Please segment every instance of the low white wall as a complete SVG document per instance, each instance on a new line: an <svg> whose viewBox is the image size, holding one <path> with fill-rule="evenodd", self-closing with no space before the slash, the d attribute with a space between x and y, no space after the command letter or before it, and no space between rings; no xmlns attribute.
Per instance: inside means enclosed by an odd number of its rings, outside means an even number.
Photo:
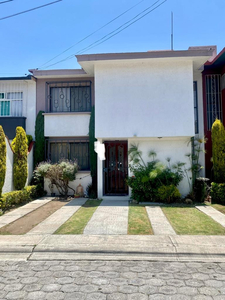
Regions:
<svg viewBox="0 0 225 300"><path fill-rule="evenodd" d="M73 181L69 183L69 186L73 188L75 191L79 184L81 184L82 185L85 193L86 193L86 189L88 185L92 182L92 178L91 177L90 172L85 172L79 171L76 175L76 180ZM48 179L45 179L44 186L44 190L48 192L47 193L49 196L51 193L49 186L50 182ZM57 195L59 194L58 191L54 185L54 189L53 192ZM73 195L74 193L73 191L69 189L69 195Z"/></svg>
<svg viewBox="0 0 225 300"><path fill-rule="evenodd" d="M44 114L44 119L45 123L44 127L44 133L46 137L73 137L88 136L89 131L89 127L90 113L78 114L77 113L71 114L65 113L56 114L52 113L50 114Z"/></svg>
<svg viewBox="0 0 225 300"><path fill-rule="evenodd" d="M13 179L13 161L14 157L13 152L10 145L10 141L6 138L6 146L7 150L6 159L6 171L5 182L3 187L2 194L13 191L14 190ZM26 186L29 185L33 172L33 145L29 153L28 154L28 176L26 184Z"/></svg>
<svg viewBox="0 0 225 300"><path fill-rule="evenodd" d="M13 152L10 145L9 141L6 137L5 142L6 140L6 152L7 150L6 157L6 169L5 182L3 187L2 194L13 191L14 190L13 181Z"/></svg>

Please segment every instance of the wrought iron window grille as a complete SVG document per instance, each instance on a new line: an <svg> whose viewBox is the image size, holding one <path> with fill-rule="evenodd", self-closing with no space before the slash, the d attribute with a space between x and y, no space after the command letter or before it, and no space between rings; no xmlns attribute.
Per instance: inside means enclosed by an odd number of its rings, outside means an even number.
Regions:
<svg viewBox="0 0 225 300"><path fill-rule="evenodd" d="M56 163L63 159L73 160L77 161L80 170L90 171L90 164L89 145L89 141L86 139L46 139L45 142L45 158L46 160L50 160L52 163Z"/></svg>
<svg viewBox="0 0 225 300"><path fill-rule="evenodd" d="M72 81L60 82L46 82L46 112L90 112L92 105L92 100L91 93L92 93L91 86L91 81Z"/></svg>

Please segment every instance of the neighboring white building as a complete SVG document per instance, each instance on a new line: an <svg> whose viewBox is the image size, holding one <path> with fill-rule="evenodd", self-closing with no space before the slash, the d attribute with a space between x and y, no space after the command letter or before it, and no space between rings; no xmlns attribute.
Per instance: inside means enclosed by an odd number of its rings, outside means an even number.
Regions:
<svg viewBox="0 0 225 300"><path fill-rule="evenodd" d="M201 137L204 135L203 124L202 85L202 67L207 60L215 54L215 47L192 47L185 51L154 51L135 53L120 53L81 55L76 56L83 70L30 70L37 79L37 114L39 110L45 111L46 158L56 160L61 157L72 158L78 155L78 162L82 166L79 178L88 174L89 162L87 158L88 148L88 129L91 107L95 103L95 132L97 140L105 145L106 157L104 161L98 160L98 197L117 196L129 198L131 192L125 182L125 178L130 175L128 156L127 152L132 143L138 144L145 161L149 160L147 155L150 150L155 150L159 159L166 163L166 158L170 157L173 164L179 161L186 163L186 169L191 164L186 154L192 152L190 138L196 135ZM186 195L189 191L188 179L184 179L179 186L182 195ZM83 181L74 182L75 187L81 182L85 189L91 178L87 176ZM204 166L204 154L200 159Z"/></svg>
<svg viewBox="0 0 225 300"><path fill-rule="evenodd" d="M22 126L25 130L27 135L32 135L33 139L35 139L35 131L36 109L36 80L33 76L29 75L25 77L0 77L0 125L2 126L6 136L7 153L6 164L7 164L5 182L3 188L3 193L9 192L14 190L13 181L13 152L10 144L16 135L16 126ZM26 185L30 182L32 176L33 170L33 143L29 150L28 157L28 177Z"/></svg>
<svg viewBox="0 0 225 300"><path fill-rule="evenodd" d="M0 77L0 122L7 137L11 140L15 137L16 133L15 132L17 126L22 126L25 130L27 134L32 135L34 140L35 125L36 115L36 80L33 76L29 75L25 77Z"/></svg>

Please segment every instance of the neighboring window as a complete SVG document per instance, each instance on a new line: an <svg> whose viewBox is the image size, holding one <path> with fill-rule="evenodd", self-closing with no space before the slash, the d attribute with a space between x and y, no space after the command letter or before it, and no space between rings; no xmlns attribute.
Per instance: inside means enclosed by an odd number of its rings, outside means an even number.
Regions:
<svg viewBox="0 0 225 300"><path fill-rule="evenodd" d="M197 88L197 81L194 81L193 84L194 101L194 113L195 129L195 134L198 134L199 133L198 122L198 103Z"/></svg>
<svg viewBox="0 0 225 300"><path fill-rule="evenodd" d="M89 155L89 142L86 140L72 140L66 141L68 140L56 141L58 140L53 141L49 140L48 143L48 150L47 159L49 159L54 163L58 162L61 159L77 160L78 165L80 170L90 170Z"/></svg>
<svg viewBox="0 0 225 300"><path fill-rule="evenodd" d="M207 130L211 130L213 124L216 118L221 120L222 122L222 112L221 91L221 75L206 75L206 96L207 116Z"/></svg>
<svg viewBox="0 0 225 300"><path fill-rule="evenodd" d="M59 87L59 84L57 84L57 87L52 87L52 83L50 86L50 111L53 112L87 112L91 111L91 88L90 83L84 83L78 85L77 86L75 82L73 86L65 87L63 85Z"/></svg>
<svg viewBox="0 0 225 300"><path fill-rule="evenodd" d="M8 92L4 93L0 93L0 116L16 116L20 117L22 116L23 100L23 92Z"/></svg>

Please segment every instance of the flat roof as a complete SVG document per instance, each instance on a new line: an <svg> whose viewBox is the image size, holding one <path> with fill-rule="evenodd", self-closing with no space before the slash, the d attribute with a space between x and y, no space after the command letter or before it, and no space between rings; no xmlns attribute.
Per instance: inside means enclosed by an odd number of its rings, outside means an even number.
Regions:
<svg viewBox="0 0 225 300"><path fill-rule="evenodd" d="M3 80L9 80L7 81L12 80L32 80L35 78L31 75L26 75L28 76L14 77L0 77L0 81Z"/></svg>
<svg viewBox="0 0 225 300"><path fill-rule="evenodd" d="M48 70L30 69L29 72L33 74L36 78L53 78L62 77L60 78L67 77L72 77L86 75L88 74L82 69L62 69Z"/></svg>
<svg viewBox="0 0 225 300"><path fill-rule="evenodd" d="M175 58L184 57L211 56L215 53L215 46L208 46L204 47L191 47L187 50L170 50L154 51L140 52L118 53L110 53L94 54L90 54L76 55L77 60L78 62L89 61L115 60L136 59L158 58Z"/></svg>

